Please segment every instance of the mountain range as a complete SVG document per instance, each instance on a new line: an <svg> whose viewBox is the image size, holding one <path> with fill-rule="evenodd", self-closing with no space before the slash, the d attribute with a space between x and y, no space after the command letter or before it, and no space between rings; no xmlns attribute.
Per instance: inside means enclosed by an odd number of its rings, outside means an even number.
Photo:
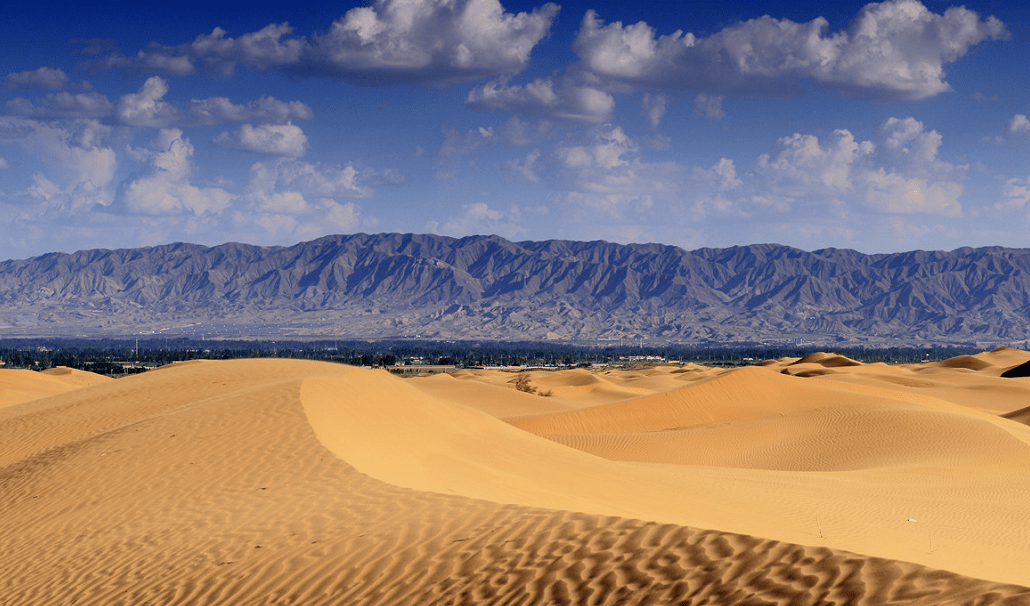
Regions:
<svg viewBox="0 0 1030 606"><path fill-rule="evenodd" d="M739 343L746 342L880 345L977 344L1027 345L1030 338L1030 250L994 247L868 255L853 250L829 248L810 252L771 243L689 251L668 245L567 241L513 242L497 236L450 237L406 234L357 234L329 236L288 247L264 247L232 243L212 247L180 243L145 248L52 253L28 259L0 262L0 336L119 336L146 335L267 337L396 338L511 340L552 340L580 343Z"/></svg>

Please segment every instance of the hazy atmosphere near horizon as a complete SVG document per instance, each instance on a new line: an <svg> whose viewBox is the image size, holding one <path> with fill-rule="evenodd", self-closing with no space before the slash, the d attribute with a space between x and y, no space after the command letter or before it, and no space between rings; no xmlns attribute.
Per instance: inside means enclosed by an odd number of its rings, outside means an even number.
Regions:
<svg viewBox="0 0 1030 606"><path fill-rule="evenodd" d="M569 239L667 243L687 248L773 242L804 248L854 248L867 253L993 245L1027 247L1030 224L1030 6L1020 2L719 2L551 3L505 0L355 0L339 3L212 3L195 6L103 2L56 7L48 3L22 3L5 9L0 64L0 260L90 248L123 248L183 241L212 245L230 241L282 246L337 232L427 232L455 236L494 234L517 240Z"/></svg>

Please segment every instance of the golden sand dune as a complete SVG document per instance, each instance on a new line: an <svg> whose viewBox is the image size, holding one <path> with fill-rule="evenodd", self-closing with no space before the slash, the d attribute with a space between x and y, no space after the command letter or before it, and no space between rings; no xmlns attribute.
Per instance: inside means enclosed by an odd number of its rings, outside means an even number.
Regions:
<svg viewBox="0 0 1030 606"><path fill-rule="evenodd" d="M516 391L505 372L414 380L326 363L285 360L243 360L179 364L115 381L106 381L0 408L0 604L66 604L1016 604L1030 604L1027 514L1028 426L953 404L874 386L783 376L774 368L703 372L702 380L682 381L672 368L626 377L598 373L596 385L580 372L569 375L569 387L636 384L645 394L602 406L583 407L584 394L548 398ZM651 429L675 421L671 431L724 431L714 445L726 452L748 444L732 428L753 436L793 429L792 445L751 450L746 463L633 462L571 448L517 426L521 418L558 428L570 414L607 428L606 413ZM817 471L785 471L772 464L780 452L822 463ZM798 397L771 394L780 411L758 402L731 401L794 388ZM707 413L683 396L693 390L718 411ZM484 401L497 397L500 404L471 406L478 384ZM623 428L626 439L666 430ZM557 374L533 379L558 389L564 379ZM839 436L862 428L873 417L867 438ZM871 435L893 423L901 427L887 438ZM636 408L644 399L652 402L652 416ZM834 451L853 463L833 466ZM934 450L928 437L947 442ZM874 461L877 448L890 450Z"/></svg>
<svg viewBox="0 0 1030 606"><path fill-rule="evenodd" d="M60 393L81 387L110 380L110 378L88 372L61 367L38 372L10 369L0 370L0 408Z"/></svg>

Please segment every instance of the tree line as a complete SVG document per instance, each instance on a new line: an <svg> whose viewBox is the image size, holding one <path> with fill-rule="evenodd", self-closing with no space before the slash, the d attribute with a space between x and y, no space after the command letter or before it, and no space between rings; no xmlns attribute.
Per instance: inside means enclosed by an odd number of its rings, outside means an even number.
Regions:
<svg viewBox="0 0 1030 606"><path fill-rule="evenodd" d="M200 359L285 358L320 360L359 366L394 366L398 364L445 365L463 368L502 366L545 366L564 367L598 364L617 364L676 361L725 366L747 365L762 360L786 357L802 357L817 350L810 347L755 344L716 346L669 345L665 346L589 346L535 342L451 341L408 340L354 341L321 340L315 341L204 341L185 339L150 339L144 340L84 339L20 340L0 340L0 360L5 368L24 368L40 370L62 366L110 375L127 374L175 362ZM846 348L833 351L862 362L911 363L940 360L978 351L969 347L939 347L929 348L894 347L890 348Z"/></svg>

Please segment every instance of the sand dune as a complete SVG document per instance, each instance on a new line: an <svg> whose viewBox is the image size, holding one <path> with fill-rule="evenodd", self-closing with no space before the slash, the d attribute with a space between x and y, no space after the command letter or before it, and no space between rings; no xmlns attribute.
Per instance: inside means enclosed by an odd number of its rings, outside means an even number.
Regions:
<svg viewBox="0 0 1030 606"><path fill-rule="evenodd" d="M402 379L377 371L289 359L182 363L115 381L74 377L81 384L50 394L30 389L62 377L1 371L0 377L33 397L0 409L0 603L24 604L1030 604L1030 531L1026 524L1030 427L877 378L793 377L779 373L787 361L741 370L660 368L642 372L532 373L533 385L556 392L550 397L518 392L509 373L466 372L446 377ZM842 373L866 366L826 366ZM941 366L941 373L971 371ZM934 385L938 374L919 378Z"/></svg>
<svg viewBox="0 0 1030 606"><path fill-rule="evenodd" d="M0 408L33 400L72 390L76 388L112 380L102 375L61 367L38 372L12 369L0 370Z"/></svg>

